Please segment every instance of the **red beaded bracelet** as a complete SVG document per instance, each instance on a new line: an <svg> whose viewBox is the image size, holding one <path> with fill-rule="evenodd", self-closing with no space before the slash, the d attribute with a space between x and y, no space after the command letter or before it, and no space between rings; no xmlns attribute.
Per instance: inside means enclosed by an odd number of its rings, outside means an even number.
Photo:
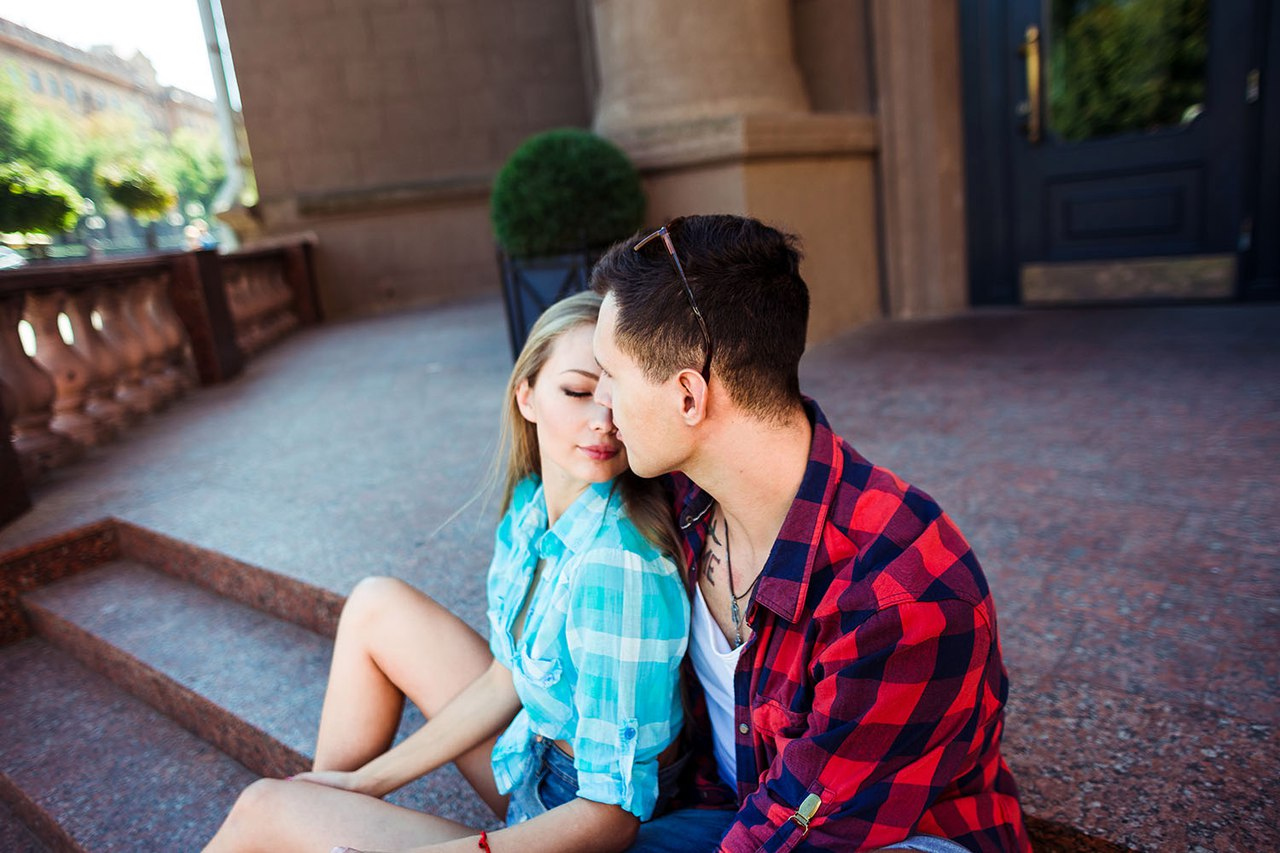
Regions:
<svg viewBox="0 0 1280 853"><path fill-rule="evenodd" d="M479 849L487 853L491 853L487 840L487 831L482 830L480 834L478 845Z"/></svg>

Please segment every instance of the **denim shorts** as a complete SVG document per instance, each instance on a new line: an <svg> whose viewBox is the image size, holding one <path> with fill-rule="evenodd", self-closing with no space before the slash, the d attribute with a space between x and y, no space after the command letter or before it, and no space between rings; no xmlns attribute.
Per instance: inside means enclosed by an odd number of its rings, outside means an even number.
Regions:
<svg viewBox="0 0 1280 853"><path fill-rule="evenodd" d="M506 821L508 826L513 826L577 798L578 783L573 759L549 739L536 737L532 744L534 766L541 768L511 790ZM659 771L659 790L654 816L661 814L676 791L678 778L685 762L683 758Z"/></svg>

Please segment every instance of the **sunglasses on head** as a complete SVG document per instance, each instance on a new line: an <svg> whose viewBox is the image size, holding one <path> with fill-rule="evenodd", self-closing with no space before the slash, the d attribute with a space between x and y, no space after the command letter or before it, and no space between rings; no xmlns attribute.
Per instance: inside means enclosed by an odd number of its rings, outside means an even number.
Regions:
<svg viewBox="0 0 1280 853"><path fill-rule="evenodd" d="M632 250L637 252L656 239L661 239L676 270L693 313L698 323L705 342L706 355L701 372L703 378L708 384L713 350L712 340L703 315L698 306L674 246L668 227L664 225L636 243Z"/></svg>

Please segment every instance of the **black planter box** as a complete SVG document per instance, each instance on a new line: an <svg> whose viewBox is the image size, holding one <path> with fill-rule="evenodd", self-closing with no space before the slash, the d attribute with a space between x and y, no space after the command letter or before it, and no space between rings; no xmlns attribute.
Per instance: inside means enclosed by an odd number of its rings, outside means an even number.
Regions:
<svg viewBox="0 0 1280 853"><path fill-rule="evenodd" d="M581 252L555 256L532 258L515 258L499 251L503 282L503 294L513 361L518 356L535 321L547 307L563 298L587 289L591 269L600 254L595 252Z"/></svg>

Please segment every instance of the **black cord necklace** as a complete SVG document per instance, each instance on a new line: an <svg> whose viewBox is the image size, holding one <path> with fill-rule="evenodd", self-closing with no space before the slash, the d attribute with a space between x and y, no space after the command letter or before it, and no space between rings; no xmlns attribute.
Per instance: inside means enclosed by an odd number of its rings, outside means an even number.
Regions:
<svg viewBox="0 0 1280 853"><path fill-rule="evenodd" d="M746 590L740 595L734 591L733 572L731 560L730 540L727 517L722 511L721 513L725 529L726 566L729 579L729 585L731 596L731 620L735 630L736 641L735 648L741 646L743 642L741 629L742 615L739 606L739 601L751 594L760 578L759 573Z"/></svg>

